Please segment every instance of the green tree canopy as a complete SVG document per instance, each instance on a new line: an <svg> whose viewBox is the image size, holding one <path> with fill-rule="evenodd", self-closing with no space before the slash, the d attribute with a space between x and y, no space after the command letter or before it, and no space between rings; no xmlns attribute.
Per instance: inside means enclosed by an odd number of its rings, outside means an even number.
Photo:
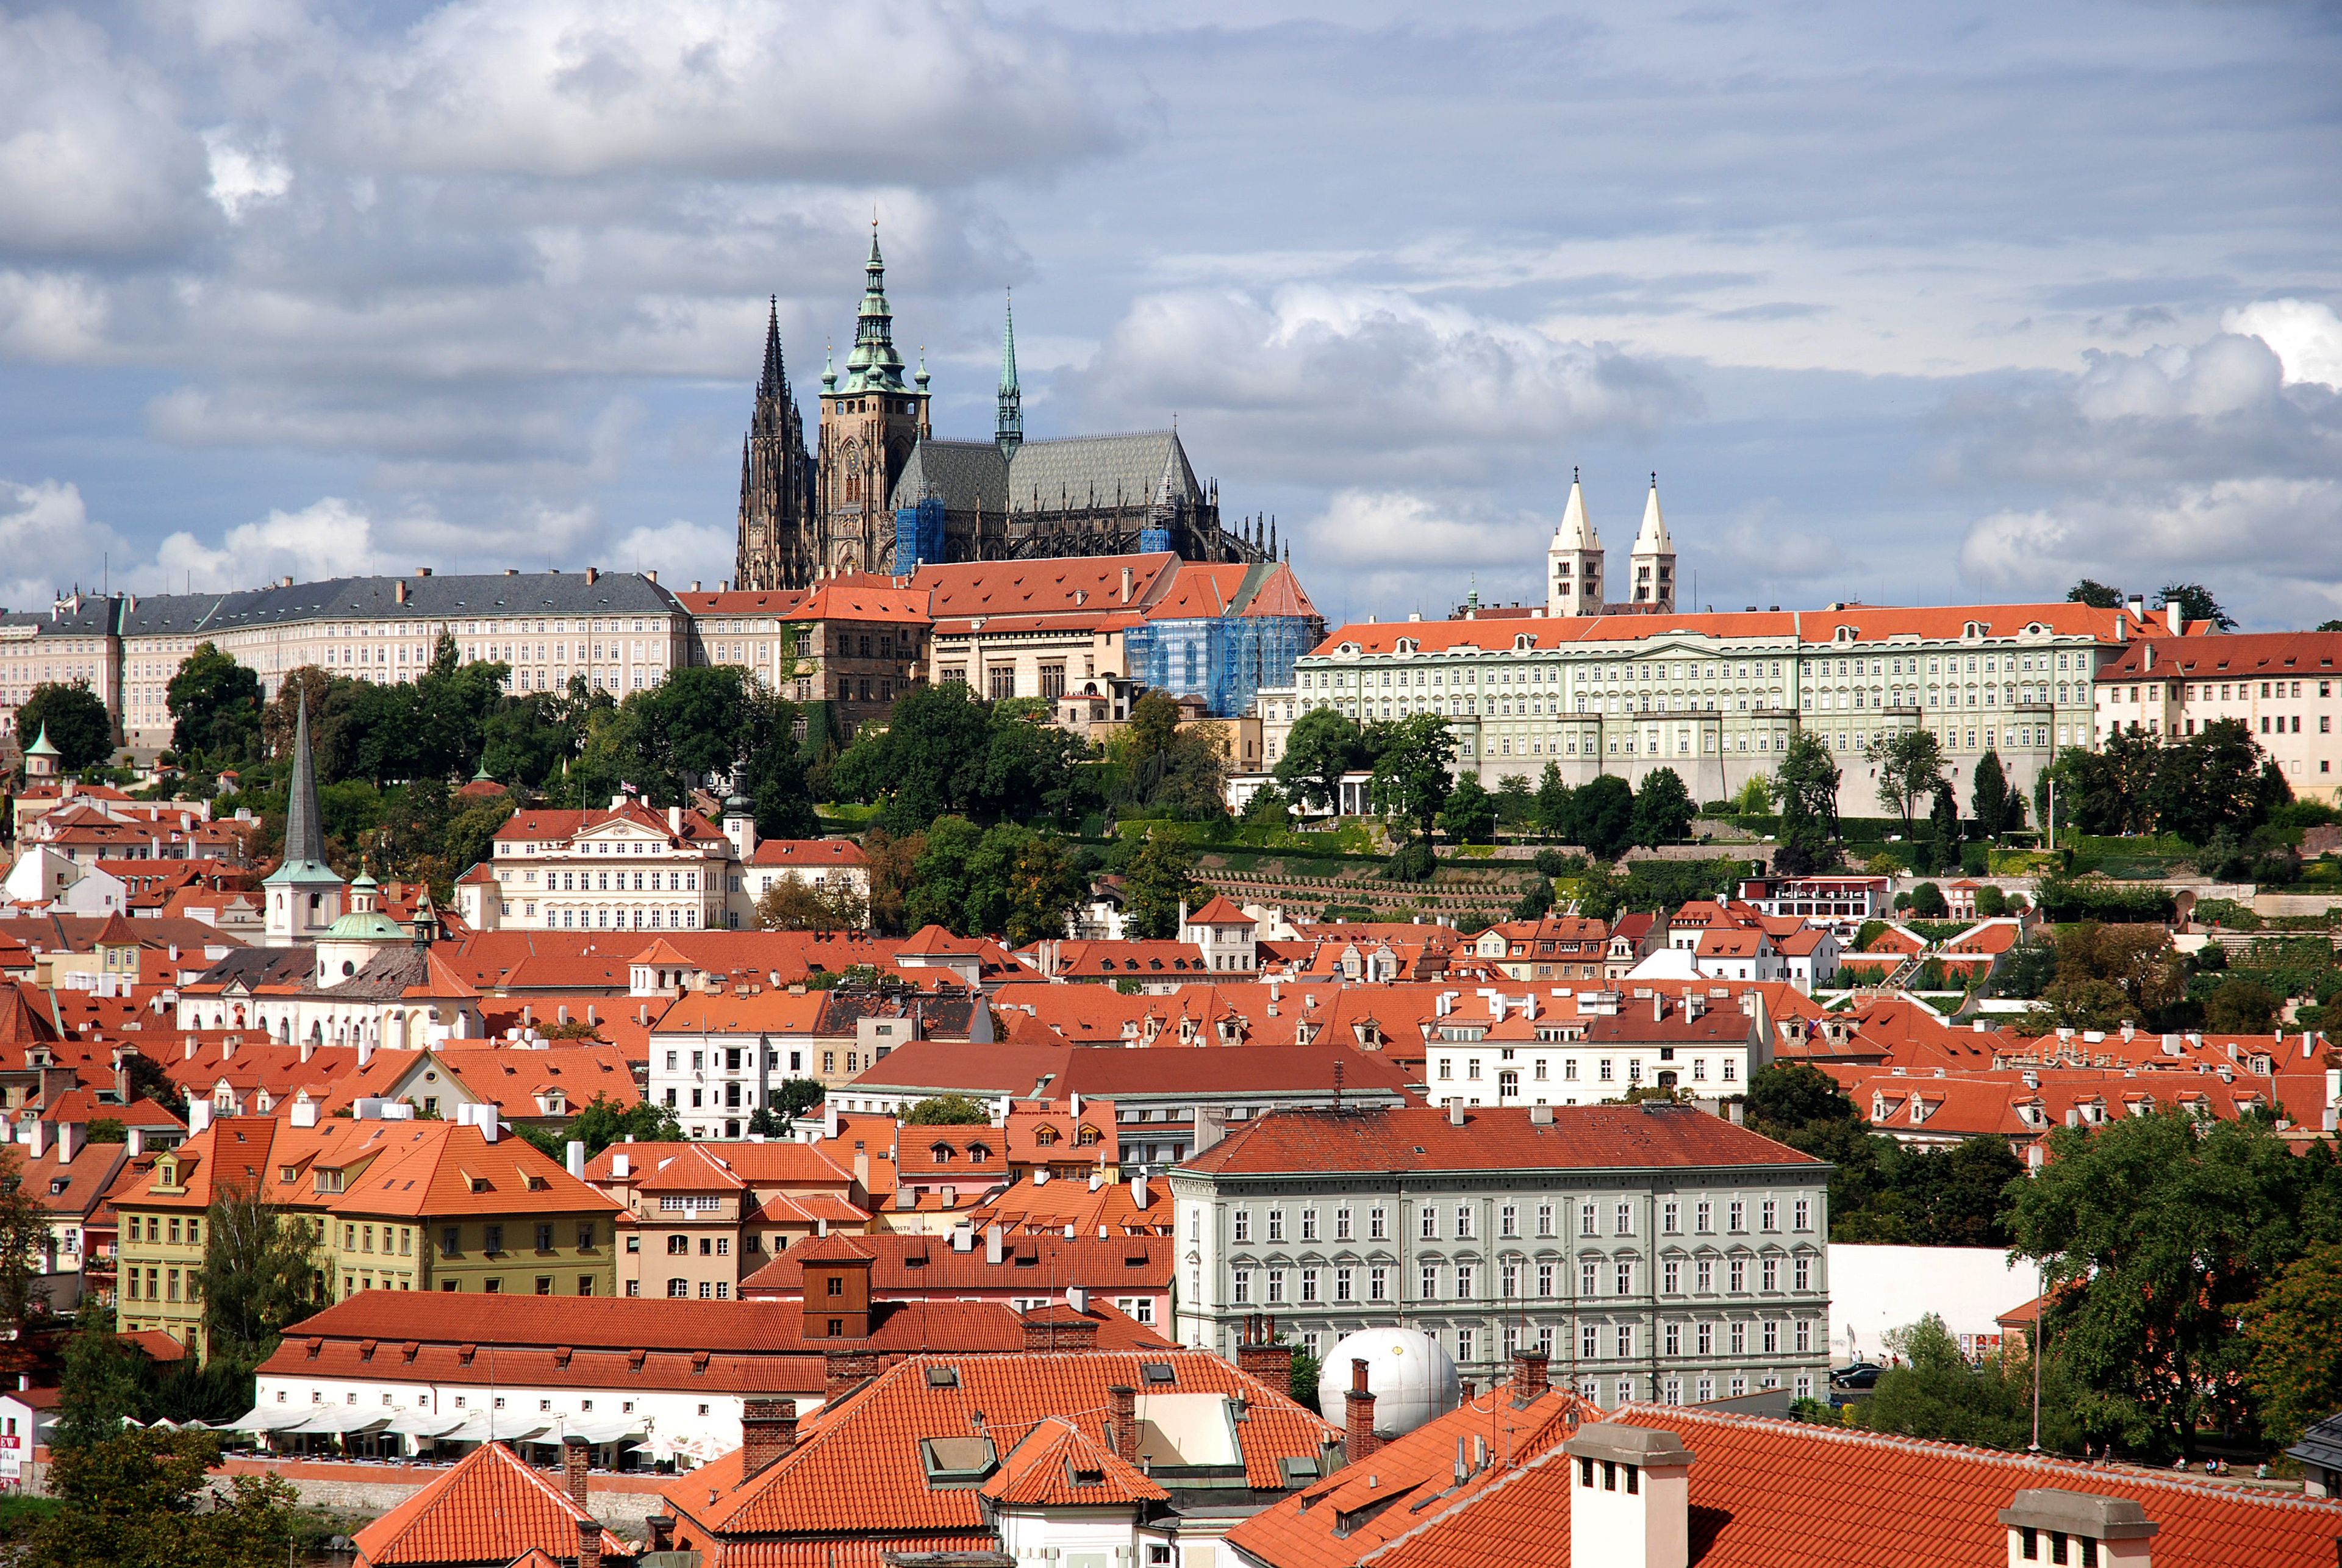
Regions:
<svg viewBox="0 0 2342 1568"><path fill-rule="evenodd" d="M138 1414L142 1390L142 1353L115 1333L113 1313L93 1295L85 1297L76 1315L75 1331L66 1346L60 1375L57 1422L51 1446L61 1449L92 1446L122 1434L124 1418Z"/></svg>
<svg viewBox="0 0 2342 1568"><path fill-rule="evenodd" d="M589 1161L609 1146L628 1139L646 1143L682 1141L685 1134L673 1110L646 1098L624 1107L597 1094L592 1103L575 1113L565 1126L557 1129L523 1128L522 1135L542 1153L557 1161L565 1157L567 1142L583 1142Z"/></svg>
<svg viewBox="0 0 2342 1568"><path fill-rule="evenodd" d="M1648 847L1681 842L1687 837L1697 809L1679 775L1671 768L1660 767L1645 774L1640 790L1635 791L1631 830L1634 843Z"/></svg>
<svg viewBox="0 0 2342 1568"><path fill-rule="evenodd" d="M2277 1446L2296 1443L2310 1425L2342 1409L2342 1244L2327 1242L2312 1245L2286 1266L2246 1310L2242 1326L2249 1355L2249 1374L2265 1436Z"/></svg>
<svg viewBox="0 0 2342 1568"><path fill-rule="evenodd" d="M1417 714L1381 728L1379 749L1373 762L1371 789L1382 810L1407 823L1417 836L1428 841L1456 783L1453 772L1456 741L1444 717L1431 714Z"/></svg>
<svg viewBox="0 0 2342 1568"><path fill-rule="evenodd" d="M1931 798L1945 778L1946 763L1937 733L1923 727L1896 732L1879 732L1869 744L1866 757L1877 771L1878 797L1887 809L1901 817L1907 840L1912 835L1916 804L1921 798Z"/></svg>
<svg viewBox="0 0 2342 1568"><path fill-rule="evenodd" d="M1987 750L1976 765L1973 776L1971 814L1982 836L1989 842L2008 829L2011 795L2008 790L2005 770L1995 750Z"/></svg>
<svg viewBox="0 0 2342 1568"><path fill-rule="evenodd" d="M1163 834L1150 834L1130 858L1124 874L1125 912L1130 936L1145 940L1170 939L1177 936L1181 903L1194 909L1210 899L1210 890L1195 878L1195 855L1184 845Z"/></svg>
<svg viewBox="0 0 2342 1568"><path fill-rule="evenodd" d="M173 744L181 754L199 753L216 766L257 755L261 727L262 694L257 674L206 640L191 651L166 687L166 704L174 719Z"/></svg>
<svg viewBox="0 0 2342 1568"><path fill-rule="evenodd" d="M867 920L867 902L846 878L833 878L816 888L794 873L776 880L756 902L756 914L757 927L767 930L830 931L863 929Z"/></svg>
<svg viewBox="0 0 2342 1568"><path fill-rule="evenodd" d="M1940 920L1948 915L1948 904L1940 886L1934 882L1923 882L1912 888L1910 894L1910 913L1916 919Z"/></svg>
<svg viewBox="0 0 2342 1568"><path fill-rule="evenodd" d="M988 1125L991 1119L988 1108L981 1101L963 1094L948 1094L918 1100L902 1113L902 1122L907 1125Z"/></svg>
<svg viewBox="0 0 2342 1568"><path fill-rule="evenodd" d="M2012 1449L2026 1448L2032 1436L2032 1379L2030 1363L2014 1358L1990 1357L1971 1365L1939 1316L1928 1313L1917 1323L1888 1333L1887 1346L1905 1363L1885 1372L1858 1413L1861 1424L1871 1430L1916 1437ZM2062 1376L2052 1378L2045 1363L2042 1443L2050 1452L2076 1453L2084 1440L2081 1429L2072 1419Z"/></svg>
<svg viewBox="0 0 2342 1568"><path fill-rule="evenodd" d="M2183 624L2203 621L2211 622L2218 631L2234 631L2238 624L2220 605L2209 589L2200 584L2175 583L2164 586L2159 592L2155 607L2159 610L2175 605L2180 609Z"/></svg>
<svg viewBox="0 0 2342 1568"><path fill-rule="evenodd" d="M1450 844L1491 843L1494 839L1498 818L1497 800L1482 786L1476 773L1466 773L1457 779L1439 816Z"/></svg>
<svg viewBox="0 0 2342 1568"><path fill-rule="evenodd" d="M286 1561L294 1539L294 1488L276 1476L236 1476L215 1487L210 1471L217 1462L218 1442L214 1433L132 1430L95 1444L60 1449L49 1476L49 1490L65 1506L40 1524L15 1561L25 1568L277 1568Z"/></svg>
<svg viewBox="0 0 2342 1568"><path fill-rule="evenodd" d="M1576 839L1594 860L1603 863L1615 862L1633 842L1635 797L1632 788L1624 778L1604 773L1575 790L1570 836Z"/></svg>
<svg viewBox="0 0 2342 1568"><path fill-rule="evenodd" d="M253 1367L271 1353L284 1327L320 1305L326 1283L313 1261L321 1234L317 1221L268 1205L254 1190L222 1183L206 1213L205 1261L195 1275L204 1305L203 1320L210 1356Z"/></svg>
<svg viewBox="0 0 2342 1568"><path fill-rule="evenodd" d="M1838 834L1837 794L1841 773L1819 737L1801 730L1793 735L1774 776L1775 792L1779 802L1780 824L1775 869L1794 875L1834 864Z"/></svg>
<svg viewBox="0 0 2342 1568"><path fill-rule="evenodd" d="M2080 603L2097 609L2110 610L2121 608L2126 600L2121 589L2085 577L2076 584L2066 595L2069 602Z"/></svg>
<svg viewBox="0 0 2342 1568"><path fill-rule="evenodd" d="M2048 1161L2033 1178L2014 1187L2011 1216L2017 1251L2043 1260L2050 1293L2045 1336L2087 1393L2083 1419L2097 1435L2167 1453L2193 1453L2202 1426L2242 1423L2250 1349L2237 1329L2238 1319L2298 1249L2305 1183L2316 1174L2259 1119L2204 1124L2183 1112L2168 1112L2051 1132Z"/></svg>
<svg viewBox="0 0 2342 1568"><path fill-rule="evenodd" d="M29 745L44 733L59 754L58 765L63 772L75 773L107 759L114 750L114 732L111 715L99 697L82 683L43 682L34 686L26 701L16 709L16 731L21 744Z"/></svg>
<svg viewBox="0 0 2342 1568"><path fill-rule="evenodd" d="M1274 769L1277 782L1297 799L1320 810L1338 811L1342 775L1366 764L1363 734L1353 721L1332 708L1312 708L1294 723L1287 734L1285 751Z"/></svg>

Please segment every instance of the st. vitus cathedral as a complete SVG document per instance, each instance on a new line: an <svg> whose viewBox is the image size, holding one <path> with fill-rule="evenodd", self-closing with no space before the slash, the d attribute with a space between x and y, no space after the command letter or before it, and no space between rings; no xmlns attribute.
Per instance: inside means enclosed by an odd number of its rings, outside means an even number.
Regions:
<svg viewBox="0 0 2342 1568"><path fill-rule="evenodd" d="M1276 558L1273 527L1253 520L1235 533L1222 529L1216 485L1200 484L1175 430L1027 442L1024 434L1012 316L1005 325L996 429L991 441L937 441L929 424L929 375L923 363L907 382L895 342L875 226L855 339L844 371L824 365L816 457L810 456L782 354L776 305L768 320L763 372L744 449L737 547L737 586L749 589L793 589L843 572L909 573L924 563L1175 552L1186 560L1253 564Z"/></svg>

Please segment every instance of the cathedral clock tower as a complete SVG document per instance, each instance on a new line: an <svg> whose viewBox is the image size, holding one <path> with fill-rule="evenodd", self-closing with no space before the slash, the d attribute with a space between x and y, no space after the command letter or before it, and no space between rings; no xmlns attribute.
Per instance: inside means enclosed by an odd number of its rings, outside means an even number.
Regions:
<svg viewBox="0 0 2342 1568"><path fill-rule="evenodd" d="M818 446L818 519L820 533L816 565L821 572L892 571L896 525L889 502L896 481L918 440L930 434L928 378L923 364L910 385L906 384L903 362L892 341L890 311L884 287L884 264L874 221L865 294L858 314L856 338L843 375L827 364L823 375Z"/></svg>

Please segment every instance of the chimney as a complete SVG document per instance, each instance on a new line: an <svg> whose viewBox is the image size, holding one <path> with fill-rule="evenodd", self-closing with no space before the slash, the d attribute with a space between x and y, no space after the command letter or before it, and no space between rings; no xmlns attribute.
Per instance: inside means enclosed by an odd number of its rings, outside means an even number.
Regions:
<svg viewBox="0 0 2342 1568"><path fill-rule="evenodd" d="M1550 1126L1554 1124L1554 1108L1548 1104L1539 1104L1529 1107L1529 1123L1535 1126Z"/></svg>
<svg viewBox="0 0 2342 1568"><path fill-rule="evenodd" d="M565 1169L571 1176L582 1181L585 1175L586 1163L585 1144L578 1140L568 1140L565 1145Z"/></svg>
<svg viewBox="0 0 2342 1568"><path fill-rule="evenodd" d="M44 1157L47 1147L48 1124L36 1117L22 1124L25 1132L24 1141L27 1146L26 1161L38 1161Z"/></svg>
<svg viewBox="0 0 2342 1568"><path fill-rule="evenodd" d="M1447 1107L1449 1125L1462 1128L1466 1124L1466 1113L1463 1101L1459 1098L1450 1100Z"/></svg>
<svg viewBox="0 0 2342 1568"><path fill-rule="evenodd" d="M1572 1562L1632 1568L1688 1568L1688 1472L1695 1457L1672 1431L1604 1422L1581 1426L1562 1446L1574 1465L1568 1523Z"/></svg>
<svg viewBox="0 0 2342 1568"><path fill-rule="evenodd" d="M597 584L601 569L597 566L588 566L586 571L586 581L588 587Z"/></svg>
<svg viewBox="0 0 2342 1568"><path fill-rule="evenodd" d="M1118 1458L1134 1466L1138 1463L1138 1438L1135 1388L1126 1384L1116 1384L1107 1389L1111 1404L1114 1447Z"/></svg>
<svg viewBox="0 0 2342 1568"><path fill-rule="evenodd" d="M589 1515L577 1521L578 1545L577 1559L578 1568L602 1568L601 1544L602 1528L599 1523Z"/></svg>
<svg viewBox="0 0 2342 1568"><path fill-rule="evenodd" d="M788 1453L796 1445L797 1409L795 1399L746 1399L742 1404L743 1458L742 1479L756 1475Z"/></svg>
<svg viewBox="0 0 2342 1568"><path fill-rule="evenodd" d="M1543 1395L1549 1389L1549 1358L1546 1353L1533 1349L1525 1349L1516 1353L1514 1359L1513 1392L1516 1403L1524 1405Z"/></svg>
<svg viewBox="0 0 2342 1568"><path fill-rule="evenodd" d="M1120 599L1123 604L1128 604L1132 598L1134 584L1134 573L1132 568L1126 565L1121 568L1120 578Z"/></svg>
<svg viewBox="0 0 2342 1568"><path fill-rule="evenodd" d="M1071 1322L1052 1315L1056 1310L1053 1303L1022 1318L1023 1347L1027 1353L1056 1352L1091 1352L1096 1349L1097 1321L1086 1316ZM1085 1307L1076 1306L1074 1311L1084 1311Z"/></svg>
<svg viewBox="0 0 2342 1568"><path fill-rule="evenodd" d="M417 566L413 573L417 579L432 577L435 569L428 566Z"/></svg>
<svg viewBox="0 0 2342 1568"><path fill-rule="evenodd" d="M612 1174L615 1178L625 1178L630 1174L630 1156L624 1153L614 1154Z"/></svg>
<svg viewBox="0 0 2342 1568"><path fill-rule="evenodd" d="M1005 1225L998 1223L993 1223L986 1228L986 1257L987 1264L997 1266L1002 1263L1004 1257Z"/></svg>
<svg viewBox="0 0 2342 1568"><path fill-rule="evenodd" d="M408 602L408 584L405 579L395 581L395 602L403 605Z"/></svg>
<svg viewBox="0 0 2342 1568"><path fill-rule="evenodd" d="M1291 1397L1293 1346L1276 1343L1275 1319L1256 1317L1247 1320L1245 1334L1238 1346L1237 1369L1283 1395Z"/></svg>
<svg viewBox="0 0 2342 1568"><path fill-rule="evenodd" d="M1132 1200L1136 1208L1143 1210L1146 1208L1150 1201L1149 1180L1143 1169L1131 1178L1130 1186Z"/></svg>
<svg viewBox="0 0 2342 1568"><path fill-rule="evenodd" d="M570 1499L581 1511L588 1510L588 1473L591 1453L591 1445L583 1438L568 1437L562 1443L565 1490Z"/></svg>
<svg viewBox="0 0 2342 1568"><path fill-rule="evenodd" d="M316 1126L318 1122L318 1103L302 1097L294 1101L289 1108L289 1122L292 1126L308 1128Z"/></svg>
<svg viewBox="0 0 2342 1568"><path fill-rule="evenodd" d="M367 1040L362 1040L357 1046L357 1056L356 1064L360 1070L365 1069L370 1064L374 1049L372 1042Z"/></svg>
<svg viewBox="0 0 2342 1568"><path fill-rule="evenodd" d="M62 1165L72 1163L85 1140L85 1129L83 1124L73 1122L59 1122L57 1128L57 1163Z"/></svg>
<svg viewBox="0 0 2342 1568"><path fill-rule="evenodd" d="M2150 1540L2157 1529L2136 1500L2104 1496L2060 1489L2018 1489L2008 1506L1998 1511L1997 1517L2007 1532L2007 1560L2013 1568L2027 1563L2096 1561L2117 1568L2150 1568ZM2075 1539L2097 1543L2096 1553L2069 1551L2068 1543ZM2041 1535L2049 1536L2048 1550L2041 1549Z"/></svg>
<svg viewBox="0 0 2342 1568"><path fill-rule="evenodd" d="M214 1109L211 1100L205 1098L190 1099L187 1107L186 1125L190 1137L208 1130L213 1124Z"/></svg>
<svg viewBox="0 0 2342 1568"><path fill-rule="evenodd" d="M1356 1463L1372 1455L1378 1446L1374 1429L1375 1395L1368 1387L1368 1363L1363 1358L1352 1358L1352 1384L1346 1396L1346 1457L1348 1463Z"/></svg>
<svg viewBox="0 0 2342 1568"><path fill-rule="evenodd" d="M867 1349L826 1351L825 1354L825 1403L833 1403L863 1382L876 1375L880 1369L880 1355Z"/></svg>

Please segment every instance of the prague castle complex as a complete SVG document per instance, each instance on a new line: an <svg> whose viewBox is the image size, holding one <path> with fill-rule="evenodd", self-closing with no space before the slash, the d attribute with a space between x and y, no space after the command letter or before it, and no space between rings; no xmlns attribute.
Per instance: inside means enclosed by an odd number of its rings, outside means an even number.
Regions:
<svg viewBox="0 0 2342 1568"><path fill-rule="evenodd" d="M902 575L937 563L1171 553L1191 562L1261 564L1275 559L1275 543L1265 529L1224 531L1216 487L1198 481L1175 430L1031 441L1026 440L1012 319L1005 324L996 426L990 440L937 440L930 425L930 376L923 362L909 376L895 344L881 250L874 229L856 333L844 369L825 365L812 451L786 370L776 311L768 319L764 366L743 454L736 584L743 590L796 590L839 573L874 572Z"/></svg>

